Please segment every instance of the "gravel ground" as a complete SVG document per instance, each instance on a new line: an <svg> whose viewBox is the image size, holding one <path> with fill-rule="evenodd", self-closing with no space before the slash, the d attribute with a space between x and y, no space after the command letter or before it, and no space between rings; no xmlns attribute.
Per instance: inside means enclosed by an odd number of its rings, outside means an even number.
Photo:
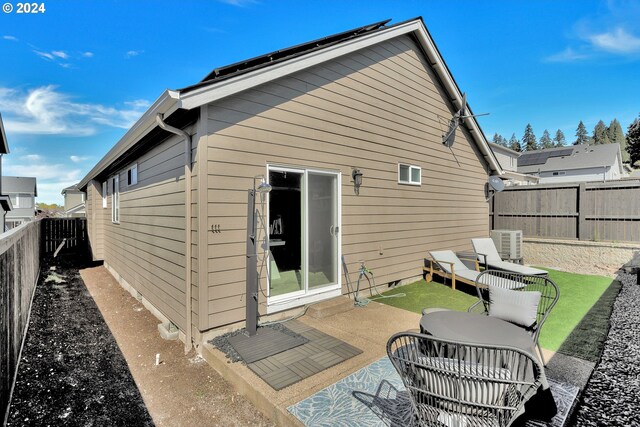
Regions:
<svg viewBox="0 0 640 427"><path fill-rule="evenodd" d="M581 403L576 416L575 426L640 426L640 288L636 283L636 274L620 274L619 278L624 285L616 300L611 318L611 327L604 345L604 350L600 361L593 373L583 393Z"/></svg>
<svg viewBox="0 0 640 427"><path fill-rule="evenodd" d="M55 272L50 270L44 261L33 302L28 332L22 355L7 426L55 425L99 426L120 425L153 426L153 422L147 410L125 360L116 342L78 273L78 269L68 262L57 259Z"/></svg>

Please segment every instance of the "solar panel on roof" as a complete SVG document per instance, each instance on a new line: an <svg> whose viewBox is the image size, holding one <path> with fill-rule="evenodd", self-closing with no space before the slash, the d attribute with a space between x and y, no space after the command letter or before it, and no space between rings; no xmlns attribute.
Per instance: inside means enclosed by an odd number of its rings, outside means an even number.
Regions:
<svg viewBox="0 0 640 427"><path fill-rule="evenodd" d="M549 157L560 157L570 155L573 153L573 148L566 148L568 149L564 149L551 152Z"/></svg>

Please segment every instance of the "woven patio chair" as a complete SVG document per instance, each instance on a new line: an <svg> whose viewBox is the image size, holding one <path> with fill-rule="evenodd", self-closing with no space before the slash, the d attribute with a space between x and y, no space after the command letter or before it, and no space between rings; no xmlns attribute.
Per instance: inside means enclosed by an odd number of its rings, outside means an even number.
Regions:
<svg viewBox="0 0 640 427"><path fill-rule="evenodd" d="M523 328L529 332L539 351L542 362L546 366L538 339L542 328L551 310L559 300L559 290L556 284L546 276L518 274L506 271L486 270L477 277L477 283L483 286L476 286L479 300L468 309L469 312L482 312L490 316L498 317ZM515 281L526 285L515 290L511 285Z"/></svg>
<svg viewBox="0 0 640 427"><path fill-rule="evenodd" d="M414 425L427 426L505 427L511 425L524 411L524 405L537 391L541 384L541 368L533 356L516 348L457 342L439 339L429 335L405 332L392 335L387 344L387 353L410 395L412 405Z"/></svg>

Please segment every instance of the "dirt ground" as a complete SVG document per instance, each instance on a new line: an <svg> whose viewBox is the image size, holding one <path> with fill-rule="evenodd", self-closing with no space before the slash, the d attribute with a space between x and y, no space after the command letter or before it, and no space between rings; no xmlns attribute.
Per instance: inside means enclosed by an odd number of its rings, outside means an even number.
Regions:
<svg viewBox="0 0 640 427"><path fill-rule="evenodd" d="M157 331L158 320L115 281L104 267L86 268L80 272L89 291L99 308L125 357L148 410L157 426L273 426L272 422L262 415L252 404L239 394L201 358L193 351L185 357L183 344L178 341L164 341ZM156 354L160 354L160 364L156 366Z"/></svg>
<svg viewBox="0 0 640 427"><path fill-rule="evenodd" d="M7 426L99 426L120 425L153 426L152 421L120 350L82 281L78 272L68 261L58 260L56 270L52 272L44 262L33 301L27 338L24 345Z"/></svg>

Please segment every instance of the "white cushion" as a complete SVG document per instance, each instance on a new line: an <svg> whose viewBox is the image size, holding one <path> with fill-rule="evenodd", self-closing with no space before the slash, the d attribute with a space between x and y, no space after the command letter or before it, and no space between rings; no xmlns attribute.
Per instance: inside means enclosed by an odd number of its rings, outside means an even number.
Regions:
<svg viewBox="0 0 640 427"><path fill-rule="evenodd" d="M446 358L426 357L418 357L418 363L424 365L426 369L419 371L428 391L436 395L451 399L467 402L471 404L492 405L501 404L509 384L505 382L501 383L491 382L484 378L507 380L511 379L511 371L504 368L494 368L472 362Z"/></svg>
<svg viewBox="0 0 640 427"><path fill-rule="evenodd" d="M475 238L471 239L474 250L478 256L478 261L484 262L484 256L480 255L486 255L486 259L488 263L502 261L494 242L491 238Z"/></svg>
<svg viewBox="0 0 640 427"><path fill-rule="evenodd" d="M456 273L469 269L456 255L453 251L449 250L442 251L432 251L429 253L442 269L448 273L451 273L451 264L448 263L453 263ZM437 262L439 261L445 261L443 262Z"/></svg>
<svg viewBox="0 0 640 427"><path fill-rule="evenodd" d="M535 291L519 291L506 289L488 284L489 294L489 315L524 327L530 327L536 322L538 307L541 297L541 292Z"/></svg>

